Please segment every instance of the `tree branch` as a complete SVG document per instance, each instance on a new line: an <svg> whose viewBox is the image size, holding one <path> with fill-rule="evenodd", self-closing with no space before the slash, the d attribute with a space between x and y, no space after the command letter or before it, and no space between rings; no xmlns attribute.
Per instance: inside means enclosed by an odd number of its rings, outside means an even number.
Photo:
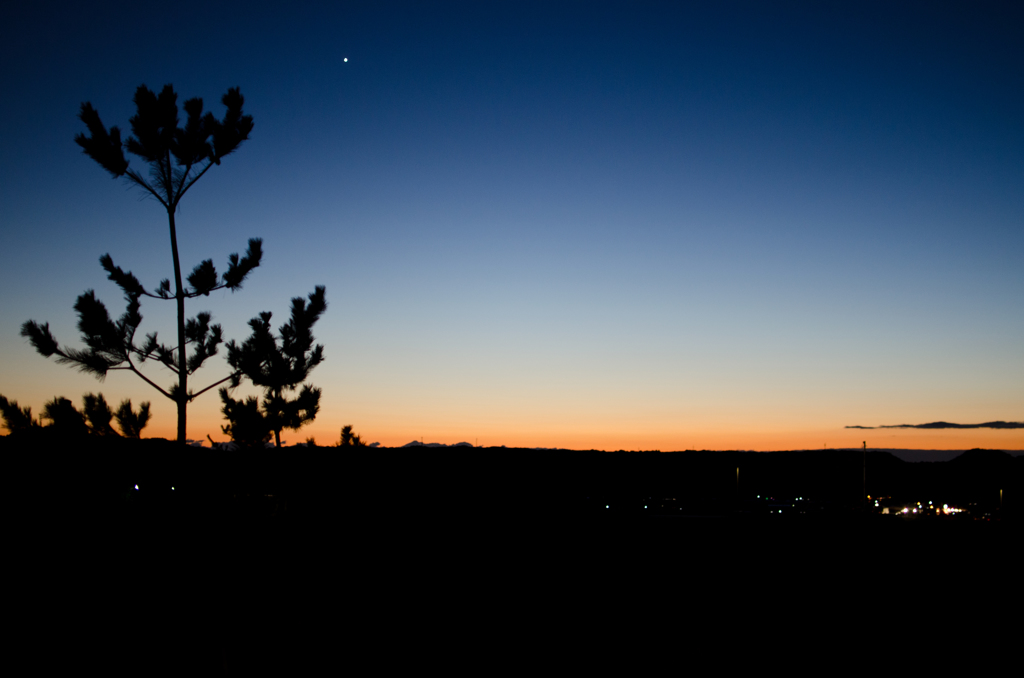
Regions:
<svg viewBox="0 0 1024 678"><path fill-rule="evenodd" d="M240 371L233 374L212 384L193 394L190 394L188 399L190 401L194 399L203 393L240 375Z"/></svg>
<svg viewBox="0 0 1024 678"><path fill-rule="evenodd" d="M215 291L228 288L229 286L228 284L224 283L211 288L203 292L185 292L185 298L196 298L200 296L208 296L209 293Z"/></svg>
<svg viewBox="0 0 1024 678"><path fill-rule="evenodd" d="M211 160L196 176L186 183L183 182L183 185L179 192L175 201L175 206L187 191L193 185L205 174L214 163Z"/></svg>
<svg viewBox="0 0 1024 678"><path fill-rule="evenodd" d="M121 367L109 368L116 370L129 370L133 372L165 396L173 401L174 399L172 395L151 380L135 367L129 359L128 362L128 367Z"/></svg>
<svg viewBox="0 0 1024 678"><path fill-rule="evenodd" d="M179 202L184 192L184 186L193 165L193 162L188 162L184 167L183 173L181 177L181 180L178 184L178 188L173 201L175 205Z"/></svg>
<svg viewBox="0 0 1024 678"><path fill-rule="evenodd" d="M133 170L130 169L126 171L125 175L135 182L139 186L148 192L160 202L165 208L168 206L166 201L151 187L147 181L146 181Z"/></svg>

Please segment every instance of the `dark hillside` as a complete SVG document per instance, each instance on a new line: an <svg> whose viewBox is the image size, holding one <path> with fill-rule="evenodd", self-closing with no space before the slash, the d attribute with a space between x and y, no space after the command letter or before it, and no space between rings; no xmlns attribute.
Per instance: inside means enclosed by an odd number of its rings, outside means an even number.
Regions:
<svg viewBox="0 0 1024 678"><path fill-rule="evenodd" d="M950 462L909 464L886 453L867 453L867 491L903 501L963 501L978 504L972 515L909 519L862 510L863 454L853 451L771 453L706 452L644 453L455 448L403 449L285 448L233 453L185 446L162 440L60 439L42 435L22 439L0 438L6 489L14 498L16 580L37 581L45 604L25 611L26 620L50 629L82 659L137 670L230 666L240 673L292 672L305 661L321 662L335 654L341 627L357 622L344 638L369 647L388 644L397 625L410 625L421 638L436 638L439 610L456 610L466 620L500 620L518 610L530 610L530 623L557 635L565 624L634 629L640 616L665 607L702 620L811 610L821 619L856 618L862 608L932 610L939 600L998 601L1007 579L979 574L1006 572L1019 547L1023 458L976 450ZM96 627L100 612L116 611L117 623ZM489 626L470 629L475 642L486 642ZM952 566L961 572L955 580L937 579ZM44 610L62 609L59 629Z"/></svg>
<svg viewBox="0 0 1024 678"><path fill-rule="evenodd" d="M337 511L349 516L393 514L503 517L557 515L632 514L728 515L763 511L765 499L778 504L799 500L805 510L837 516L863 511L862 487L874 500L883 497L891 504L925 501L972 506L1008 519L1020 516L1024 460L998 451L972 450L949 462L906 463L888 453L840 450L762 453L740 452L617 452L488 448L338 448L300 447L231 452L183 446L160 439L133 441L121 438L59 439L44 432L24 439L0 438L0 449L12 470L6 482L49 505L72 504L84 515L132 516L144 511L172 514L214 511L233 516L269 516L281 523L320 519Z"/></svg>

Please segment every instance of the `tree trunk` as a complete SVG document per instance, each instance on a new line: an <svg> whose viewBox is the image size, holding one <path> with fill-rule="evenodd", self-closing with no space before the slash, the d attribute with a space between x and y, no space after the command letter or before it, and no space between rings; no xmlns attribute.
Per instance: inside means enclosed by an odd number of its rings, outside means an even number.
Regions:
<svg viewBox="0 0 1024 678"><path fill-rule="evenodd" d="M185 338L185 317L184 304L185 296L183 288L176 235L176 229L174 215L174 203L168 205L168 213L174 272L175 282L175 297L177 308L178 370L178 390L176 402L177 408L177 440L180 444L186 441L186 411L188 399L187 390L187 370Z"/></svg>

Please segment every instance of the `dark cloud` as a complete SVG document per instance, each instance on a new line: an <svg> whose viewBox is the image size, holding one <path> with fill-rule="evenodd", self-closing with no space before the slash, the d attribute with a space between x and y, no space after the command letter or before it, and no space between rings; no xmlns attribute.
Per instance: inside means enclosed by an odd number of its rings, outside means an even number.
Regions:
<svg viewBox="0 0 1024 678"><path fill-rule="evenodd" d="M891 425L873 426L862 426L858 425L850 426L846 426L847 429L881 429L900 428L923 429L976 429L981 428L1004 429L1024 429L1024 422L1015 422L993 421L991 422L976 424L961 424L945 422L936 422L912 425L912 424Z"/></svg>

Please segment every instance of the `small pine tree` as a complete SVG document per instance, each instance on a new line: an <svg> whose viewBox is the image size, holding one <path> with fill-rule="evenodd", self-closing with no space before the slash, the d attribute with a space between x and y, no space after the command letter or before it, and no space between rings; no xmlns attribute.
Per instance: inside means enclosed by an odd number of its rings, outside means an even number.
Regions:
<svg viewBox="0 0 1024 678"><path fill-rule="evenodd" d="M4 423L10 434L19 434L41 428L40 422L33 421L30 407L21 408L16 401L10 401L2 395L0 395L0 410Z"/></svg>
<svg viewBox="0 0 1024 678"><path fill-rule="evenodd" d="M224 430L241 428L248 432L255 424L255 413L261 416L267 429L273 432L276 446L281 447L280 433L285 428L296 429L313 420L318 412L321 389L303 383L313 369L323 361L323 345L313 345L312 328L326 309L325 286L318 286L308 297L308 304L300 296L292 299L291 320L280 328L280 337L274 337L271 331L271 313L265 312L249 321L253 334L240 346L233 341L227 344L228 363L236 372L230 387L238 386L242 377L248 378L254 385L263 389L263 403L258 407L248 399L244 402L231 399L229 388L220 388L220 394L224 406L222 411L230 423ZM289 398L287 394L298 389L301 384L301 389L295 398Z"/></svg>
<svg viewBox="0 0 1024 678"><path fill-rule="evenodd" d="M142 403L138 412L133 411L130 399L125 399L120 404L117 411L114 414L122 434L127 438L140 439L142 431L148 423L150 416L150 402L144 402Z"/></svg>
<svg viewBox="0 0 1024 678"><path fill-rule="evenodd" d="M227 390L223 388L219 391L223 402L222 412L229 423L222 426L223 432L231 437L232 441L243 447L264 447L271 439L272 432L267 419L260 410L258 399L254 396L250 396L243 401L239 400L234 400L227 396Z"/></svg>
<svg viewBox="0 0 1024 678"><path fill-rule="evenodd" d="M131 408L131 398L125 398L118 407L118 411L114 413L114 417L118 420L118 426L121 430L121 434L128 438L133 438L137 439L142 437L142 430L146 424L150 423L150 404L143 402L136 413Z"/></svg>
<svg viewBox="0 0 1024 678"><path fill-rule="evenodd" d="M140 439L142 429L146 426L150 417L150 403L145 402L137 413L133 411L130 399L123 400L117 411L113 412L102 394L88 393L83 398L83 410L79 412L68 398L56 397L45 405L40 421L33 421L30 407L21 408L16 401L9 401L0 394L0 413L10 433L22 433L43 428L41 421L48 419L51 423L46 428L52 428L63 434L80 435L119 436L110 423L112 419L116 419L122 435L128 438Z"/></svg>
<svg viewBox="0 0 1024 678"><path fill-rule="evenodd" d="M352 425L346 425L341 430L341 437L339 447L363 447L365 444L359 435L354 433Z"/></svg>
<svg viewBox="0 0 1024 678"><path fill-rule="evenodd" d="M41 417L52 422L47 428L51 428L63 435L72 436L85 436L88 432L85 416L77 410L69 399L62 397L54 397L54 399L46 403Z"/></svg>
<svg viewBox="0 0 1024 678"><path fill-rule="evenodd" d="M117 432L112 428L111 424L114 414L101 393L97 395L90 393L83 397L83 412L91 434L102 436L118 436Z"/></svg>

